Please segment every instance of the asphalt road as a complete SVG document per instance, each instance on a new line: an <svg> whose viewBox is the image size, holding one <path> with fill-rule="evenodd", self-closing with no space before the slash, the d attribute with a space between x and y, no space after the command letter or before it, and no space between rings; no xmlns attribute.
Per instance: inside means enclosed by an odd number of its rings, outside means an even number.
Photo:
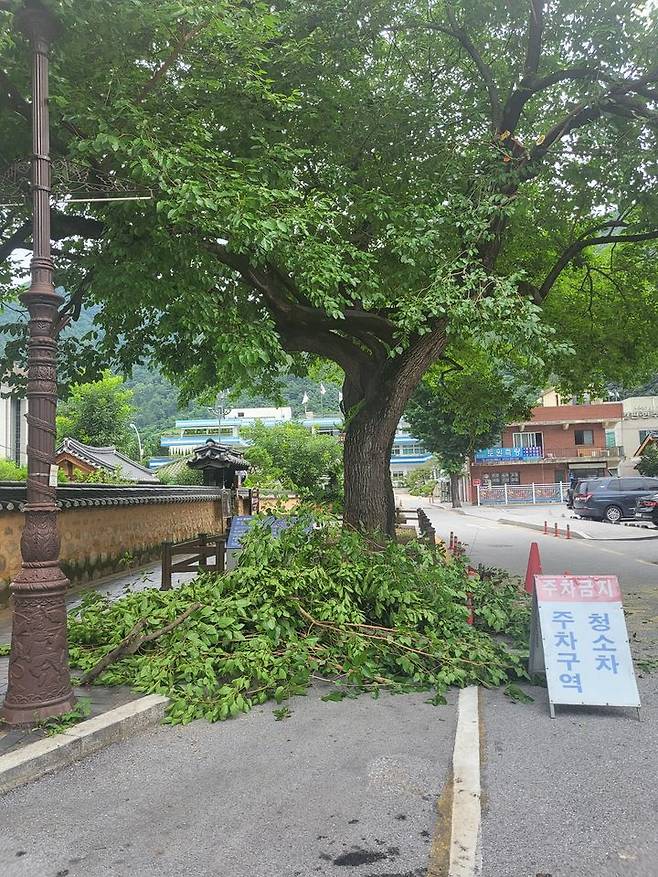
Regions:
<svg viewBox="0 0 658 877"><path fill-rule="evenodd" d="M484 738L482 779L484 795L482 839L483 877L653 877L658 874L658 811L656 805L656 779L658 775L658 540L629 538L626 529L600 525L617 538L604 541L561 538L483 518L472 517L439 507L424 506L439 536L447 540L452 530L465 544L472 562L505 568L524 576L531 542L538 542L544 573L614 574L621 584L642 703L641 722L633 710L558 707L556 720L549 719L546 688L525 687L535 701L529 704L514 703L499 690L481 692L481 724Z"/></svg>
<svg viewBox="0 0 658 877"><path fill-rule="evenodd" d="M599 525L605 529L619 533L619 538L600 541L593 539L567 539L509 524L501 524L495 520L461 514L443 507L424 505L425 510L432 521L438 536L448 541L451 531L461 540L472 563L505 568L518 575L525 576L531 542L538 542L543 572L547 574L605 574L617 576L624 596L624 606L631 633L634 659L644 662L658 661L658 539L625 538L626 528Z"/></svg>
<svg viewBox="0 0 658 877"><path fill-rule="evenodd" d="M434 831L438 831L436 803L447 781L455 730L455 691L448 706L432 707L422 695L366 697L338 702L322 702L318 690L290 702L291 718L275 722L270 704L236 720L214 725L199 721L185 727L163 727L112 747L80 763L0 798L0 873L5 877L176 877L303 877L351 875L355 877L426 877Z"/></svg>
<svg viewBox="0 0 658 877"><path fill-rule="evenodd" d="M291 702L292 718L275 722L271 704L230 722L156 729L0 798L0 873L9 877L115 877L193 874L203 877L305 877L348 874L357 877L445 877L449 814L450 768L456 724L455 691L446 707L433 708L419 695L323 703L317 691ZM655 788L658 759L658 540L610 541L567 540L427 506L440 536L454 532L466 544L472 561L524 574L530 542L539 542L544 572L615 573L622 583L642 699L642 722L629 710L559 708L556 720L549 719L545 688L529 689L535 702L517 705L498 691L480 692L483 811L482 834L483 877L647 877L658 874L658 829Z"/></svg>
<svg viewBox="0 0 658 877"><path fill-rule="evenodd" d="M654 877L658 872L658 818L656 808L656 778L658 774L658 675L637 679L643 704L641 722L633 710L558 707L556 720L549 719L546 689L526 687L536 702L522 705L506 698L500 690L481 692L481 722L484 732L482 781L484 790L482 844L484 877Z"/></svg>

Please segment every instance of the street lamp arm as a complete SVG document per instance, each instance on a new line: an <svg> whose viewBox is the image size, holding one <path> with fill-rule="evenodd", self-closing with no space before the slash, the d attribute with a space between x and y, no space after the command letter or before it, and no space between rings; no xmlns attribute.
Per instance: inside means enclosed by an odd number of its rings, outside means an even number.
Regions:
<svg viewBox="0 0 658 877"><path fill-rule="evenodd" d="M134 430L137 438L138 446L139 458L141 463L143 457L143 447L141 442L141 438L137 426L133 423L129 423L130 427Z"/></svg>

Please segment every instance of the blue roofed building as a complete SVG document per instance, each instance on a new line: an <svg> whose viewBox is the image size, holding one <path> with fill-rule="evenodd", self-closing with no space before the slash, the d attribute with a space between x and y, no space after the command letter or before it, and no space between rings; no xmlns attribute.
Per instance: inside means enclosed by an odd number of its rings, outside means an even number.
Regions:
<svg viewBox="0 0 658 877"><path fill-rule="evenodd" d="M150 458L149 466L154 469L172 462L173 457L190 455L193 450L206 440L211 438L221 444L239 449L249 445L243 431L258 422L271 426L292 422L300 423L315 434L341 437L343 419L341 415L327 416L317 416L309 412L302 418L293 420L292 409L288 406L276 408L238 408L230 410L220 421L215 418L176 421L174 430L162 436L160 442L166 456ZM391 474L394 485L400 485L411 470L428 462L432 455L427 453L418 439L412 436L406 423L401 420L393 445L391 459Z"/></svg>

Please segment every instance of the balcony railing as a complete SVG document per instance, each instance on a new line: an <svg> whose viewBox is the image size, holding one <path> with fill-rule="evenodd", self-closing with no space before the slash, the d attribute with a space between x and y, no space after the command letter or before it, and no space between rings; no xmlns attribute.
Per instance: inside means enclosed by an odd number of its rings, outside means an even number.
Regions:
<svg viewBox="0 0 658 877"><path fill-rule="evenodd" d="M489 448L475 452L475 463L484 463L527 462L579 459L618 459L623 457L623 448L618 446L610 447L573 446L566 448L556 448L546 449L536 447L508 448Z"/></svg>
<svg viewBox="0 0 658 877"><path fill-rule="evenodd" d="M548 449L544 450L543 455L543 460L548 460L582 458L606 459L623 457L623 448L618 446L608 447L574 446L568 448Z"/></svg>

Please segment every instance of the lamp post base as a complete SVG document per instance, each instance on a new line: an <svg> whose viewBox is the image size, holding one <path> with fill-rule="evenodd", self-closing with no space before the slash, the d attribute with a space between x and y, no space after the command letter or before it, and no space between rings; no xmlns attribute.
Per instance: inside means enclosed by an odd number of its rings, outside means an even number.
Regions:
<svg viewBox="0 0 658 877"><path fill-rule="evenodd" d="M68 581L56 562L24 568L11 586L14 604L8 690L0 715L8 725L27 725L68 712L74 707L76 700L71 686L68 666L67 625L65 598Z"/></svg>
<svg viewBox="0 0 658 877"><path fill-rule="evenodd" d="M15 727L31 727L40 722L60 716L69 712L76 707L76 699L72 689L70 695L64 699L38 708L10 704L6 701L0 713L0 718L8 725Z"/></svg>

